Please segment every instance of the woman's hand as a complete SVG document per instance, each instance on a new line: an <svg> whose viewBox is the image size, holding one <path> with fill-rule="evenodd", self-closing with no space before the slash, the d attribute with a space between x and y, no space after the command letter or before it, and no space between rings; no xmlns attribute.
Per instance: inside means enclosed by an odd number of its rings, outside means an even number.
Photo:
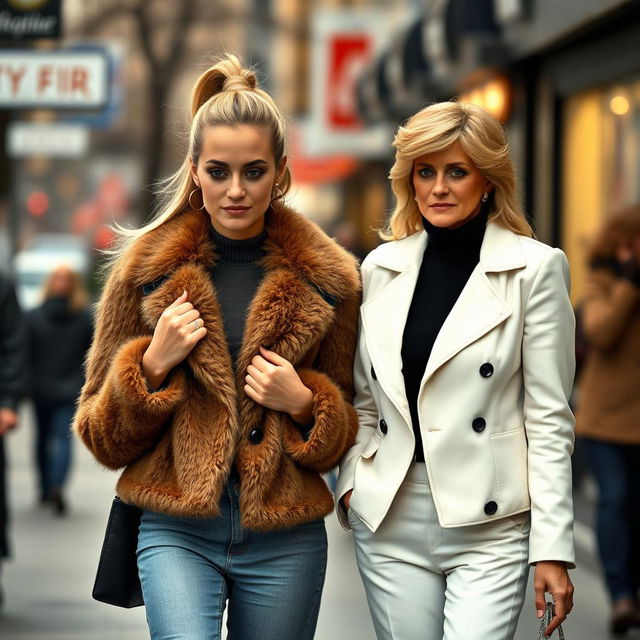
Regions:
<svg viewBox="0 0 640 640"><path fill-rule="evenodd" d="M172 368L185 359L199 341L206 335L207 331L199 313L188 300L188 295L186 289L171 305L164 310L155 328L152 340L142 359L142 371L150 387L155 388L160 386Z"/></svg>
<svg viewBox="0 0 640 640"><path fill-rule="evenodd" d="M570 579L565 562L555 561L541 561L536 564L534 579L536 613L539 619L543 616L545 608L545 592L550 592L555 606L555 614L550 623L545 630L545 636L549 637L554 630L564 621L573 608L573 598L574 588Z"/></svg>
<svg viewBox="0 0 640 640"><path fill-rule="evenodd" d="M301 424L308 424L312 419L313 393L303 383L291 363L277 354L260 346L260 355L256 355L248 366L244 389L247 396L259 404L269 409L289 413L294 420Z"/></svg>
<svg viewBox="0 0 640 640"><path fill-rule="evenodd" d="M0 407L0 436L9 431L15 428L17 424L17 414L13 409Z"/></svg>

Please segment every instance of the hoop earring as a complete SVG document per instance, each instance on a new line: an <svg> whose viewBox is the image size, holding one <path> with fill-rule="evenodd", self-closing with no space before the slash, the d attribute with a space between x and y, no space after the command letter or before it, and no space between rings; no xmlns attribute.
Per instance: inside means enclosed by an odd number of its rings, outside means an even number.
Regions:
<svg viewBox="0 0 640 640"><path fill-rule="evenodd" d="M489 193L485 191L481 199L482 203L486 203L489 197Z"/></svg>
<svg viewBox="0 0 640 640"><path fill-rule="evenodd" d="M278 201L283 202L285 198L285 195L280 186L278 182L274 182L274 187L271 198L271 205Z"/></svg>
<svg viewBox="0 0 640 640"><path fill-rule="evenodd" d="M198 208L194 206L191 202L191 198L193 194L199 191L200 190L196 188L191 191L188 197L188 203L190 207L194 210L199 211L203 210L205 208L204 201L202 205L202 206Z"/></svg>

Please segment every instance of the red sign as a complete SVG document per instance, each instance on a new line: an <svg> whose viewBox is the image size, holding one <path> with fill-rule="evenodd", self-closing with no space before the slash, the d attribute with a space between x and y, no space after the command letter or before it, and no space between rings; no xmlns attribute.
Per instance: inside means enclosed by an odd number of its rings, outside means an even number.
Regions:
<svg viewBox="0 0 640 640"><path fill-rule="evenodd" d="M356 84L371 54L373 44L369 35L365 33L337 33L329 38L328 44L329 60L326 92L328 104L327 113L328 125L335 128L354 129L362 128L363 124L359 117L356 101Z"/></svg>

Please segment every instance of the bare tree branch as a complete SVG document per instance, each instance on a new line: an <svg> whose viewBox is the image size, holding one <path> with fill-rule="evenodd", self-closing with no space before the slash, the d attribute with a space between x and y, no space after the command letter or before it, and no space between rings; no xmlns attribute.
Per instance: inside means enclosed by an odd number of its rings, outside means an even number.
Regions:
<svg viewBox="0 0 640 640"><path fill-rule="evenodd" d="M150 66L152 77L157 75L158 67L158 62L153 48L151 32L151 26L147 13L145 9L147 5L144 0L140 0L136 6L132 9L132 13L135 20L136 29L139 37L139 42L144 54L145 58Z"/></svg>
<svg viewBox="0 0 640 640"><path fill-rule="evenodd" d="M173 37L168 52L167 58L164 62L164 66L167 76L171 78L173 77L182 58L186 45L188 31L194 20L195 8L193 0L182 0L180 13L175 27L173 33Z"/></svg>
<svg viewBox="0 0 640 640"><path fill-rule="evenodd" d="M85 20L77 24L72 30L74 35L91 36L101 31L110 23L115 19L122 17L131 13L131 3L124 0L117 2L102 4L102 9Z"/></svg>

